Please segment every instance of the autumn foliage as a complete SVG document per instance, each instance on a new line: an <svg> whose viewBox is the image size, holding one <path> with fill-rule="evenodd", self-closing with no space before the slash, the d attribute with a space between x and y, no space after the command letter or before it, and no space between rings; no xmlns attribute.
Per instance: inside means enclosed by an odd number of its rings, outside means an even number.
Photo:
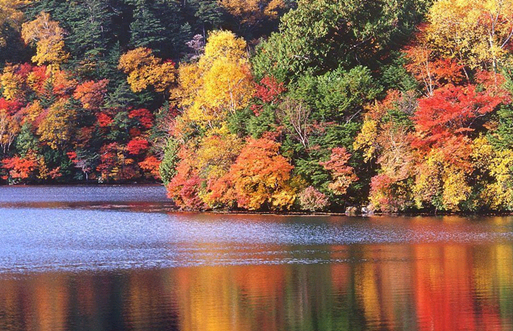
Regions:
<svg viewBox="0 0 513 331"><path fill-rule="evenodd" d="M155 57L150 49L146 48L137 48L130 51L120 57L118 68L128 74L127 80L131 88L135 92L140 92L151 86L158 92L164 92L169 90L172 86L176 79L176 73L175 64L171 61L163 61L162 59Z"/></svg>
<svg viewBox="0 0 513 331"><path fill-rule="evenodd" d="M344 147L340 148L334 148L328 161L320 163L324 168L330 172L332 178L332 182L328 186L331 191L338 195L342 195L346 193L347 190L351 183L357 180L358 178L354 173L353 168L347 164L351 156Z"/></svg>
<svg viewBox="0 0 513 331"><path fill-rule="evenodd" d="M4 157L2 163L4 171L3 178L10 183L21 183L40 182L52 180L69 180L70 173L83 180L115 181L132 180L139 178L157 178L159 160L151 159L151 144L148 140L149 130L153 127L154 115L146 109L142 108L121 110L105 106L109 81L105 79L97 81L87 80L80 83L71 77L71 73L54 67L50 73L47 67L28 64L6 66L0 76L3 96L0 100L0 144ZM133 134L119 134L121 129ZM112 131L119 135L112 137Z"/></svg>
<svg viewBox="0 0 513 331"><path fill-rule="evenodd" d="M340 211L356 206L383 212L440 212L513 210L513 111L511 95L513 88L513 0L468 0L402 1L400 6L394 1L246 0L191 1L0 1L0 177L7 183L163 181L177 208L193 210L214 209Z"/></svg>
<svg viewBox="0 0 513 331"><path fill-rule="evenodd" d="M294 190L290 185L291 173L293 166L288 162L286 158L279 154L279 144L271 140L263 138L257 140L250 138L231 168L230 173L236 193L237 203L239 207L255 210L264 207L275 209L281 209L290 208L295 198Z"/></svg>
<svg viewBox="0 0 513 331"><path fill-rule="evenodd" d="M35 43L37 46L37 51L36 55L32 57L32 61L38 64L38 65L47 64L51 66L57 66L68 59L69 55L64 49L64 39L65 33L63 29L59 26L58 22L52 20L49 14L42 11L34 21L29 22L22 24L22 38L27 43Z"/></svg>

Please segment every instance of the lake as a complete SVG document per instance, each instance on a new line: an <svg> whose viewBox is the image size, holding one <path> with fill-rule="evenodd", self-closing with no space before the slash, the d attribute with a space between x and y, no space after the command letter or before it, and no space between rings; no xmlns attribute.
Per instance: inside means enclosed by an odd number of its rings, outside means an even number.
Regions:
<svg viewBox="0 0 513 331"><path fill-rule="evenodd" d="M0 330L202 330L285 330L513 330L513 217L372 217L368 218L312 216L231 215L172 212L162 186L96 186L0 187Z"/></svg>

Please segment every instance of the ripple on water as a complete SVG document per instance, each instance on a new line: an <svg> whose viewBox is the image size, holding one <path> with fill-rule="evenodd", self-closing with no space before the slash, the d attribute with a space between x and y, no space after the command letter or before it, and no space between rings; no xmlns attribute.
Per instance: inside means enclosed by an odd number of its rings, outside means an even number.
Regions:
<svg viewBox="0 0 513 331"><path fill-rule="evenodd" d="M268 217L264 222L241 216L147 213L92 210L58 209L5 208L0 210L0 273L20 273L49 270L66 270L70 271L131 269L136 268L157 268L208 265L275 264L312 264L334 262L343 263L349 261L343 252L333 254L327 247L338 245L407 244L448 242L462 244L467 243L512 241L513 235L511 228L499 227L478 223L458 224L435 223L419 224L404 219L400 222L339 219L337 223L321 218Z"/></svg>

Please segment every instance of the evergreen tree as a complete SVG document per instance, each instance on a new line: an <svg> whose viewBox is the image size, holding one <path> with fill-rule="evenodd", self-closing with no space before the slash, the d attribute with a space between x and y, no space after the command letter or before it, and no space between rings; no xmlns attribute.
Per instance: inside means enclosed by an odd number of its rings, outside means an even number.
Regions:
<svg viewBox="0 0 513 331"><path fill-rule="evenodd" d="M113 13L109 9L109 5L108 0L85 0L83 1L73 1L69 3L69 14L68 23L70 26L70 34L66 41L67 45L76 57L105 57L108 49L108 45L111 44L111 29Z"/></svg>
<svg viewBox="0 0 513 331"><path fill-rule="evenodd" d="M161 20L154 14L152 10L154 3L144 0L132 0L134 7L133 16L133 20L130 25L130 46L134 48L141 47L146 47L152 49L154 52L159 53L161 49L162 45L165 40L165 33L166 29Z"/></svg>

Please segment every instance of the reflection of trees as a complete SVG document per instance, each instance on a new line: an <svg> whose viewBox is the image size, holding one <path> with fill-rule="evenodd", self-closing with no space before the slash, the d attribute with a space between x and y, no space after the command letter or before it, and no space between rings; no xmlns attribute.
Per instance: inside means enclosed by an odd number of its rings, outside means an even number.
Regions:
<svg viewBox="0 0 513 331"><path fill-rule="evenodd" d="M246 267L215 267L178 269L176 274L177 288L177 300L179 304L180 318L180 330L276 330L278 327L277 323L283 322L276 315L283 303L285 279L284 269L278 266L248 266Z"/></svg>
<svg viewBox="0 0 513 331"><path fill-rule="evenodd" d="M414 251L416 260L415 283L416 306L421 330L476 330L476 322L474 312L473 291L471 284L473 276L470 268L472 264L472 254L467 247L460 245L418 245Z"/></svg>
<svg viewBox="0 0 513 331"><path fill-rule="evenodd" d="M45 273L13 278L0 278L0 329L13 330L121 329L140 330L239 330L244 331L261 330L464 330L503 329L513 325L513 248L511 244L481 245L424 244L420 245L361 245L324 247L322 253L345 262L322 265L270 265L197 267L157 270L133 270L127 273L77 274ZM228 248L213 246L211 253Z"/></svg>
<svg viewBox="0 0 513 331"><path fill-rule="evenodd" d="M366 323L375 328L382 327L386 329L396 329L401 327L401 323L405 320L411 319L413 304L410 297L397 295L400 293L405 294L411 291L411 265L406 262L411 254L409 247L404 245L385 245L377 246L372 245L368 246L362 246L357 257L366 262L356 265L354 272L356 300L364 313Z"/></svg>
<svg viewBox="0 0 513 331"><path fill-rule="evenodd" d="M420 330L469 330L502 329L502 324L511 325L512 319L510 308L505 315L504 304L511 301L513 274L511 268L512 262L511 245L478 246L456 245L417 245L414 250L416 262L415 269L415 291L417 314Z"/></svg>

